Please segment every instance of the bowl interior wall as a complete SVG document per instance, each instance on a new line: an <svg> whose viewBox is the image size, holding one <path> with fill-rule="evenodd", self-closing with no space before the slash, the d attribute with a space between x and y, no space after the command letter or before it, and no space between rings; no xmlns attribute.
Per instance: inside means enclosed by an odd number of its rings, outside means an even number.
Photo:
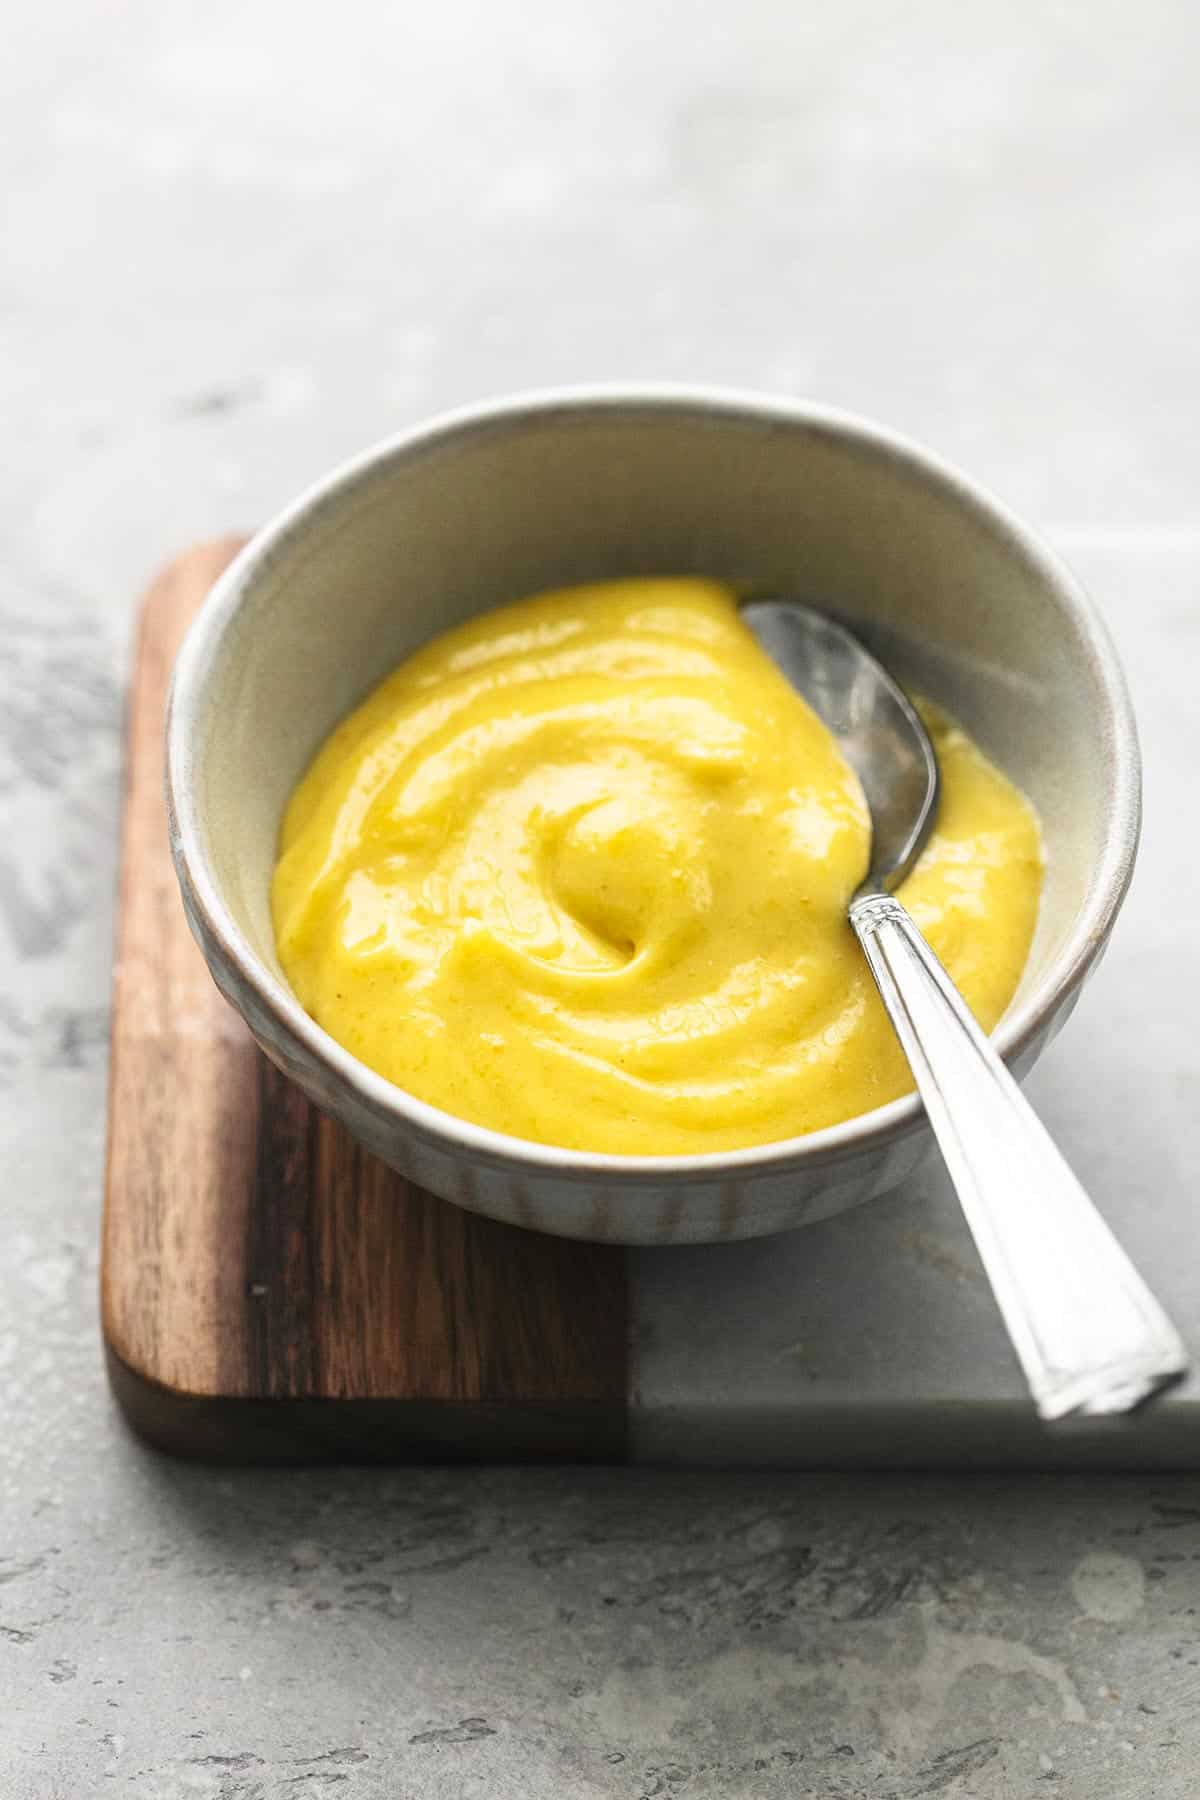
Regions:
<svg viewBox="0 0 1200 1800"><path fill-rule="evenodd" d="M1072 927L1102 846L1112 755L1103 685L1085 637L1056 599L1041 569L986 518L884 448L842 439L828 428L711 416L680 409L559 412L530 421L492 422L400 452L293 527L255 575L245 604L208 672L199 722L195 767L202 823L218 881L255 952L279 974L270 924L269 888L280 818L288 795L317 746L346 711L414 647L478 610L549 586L617 574L696 572L808 599L848 615L907 678L953 713L1034 801L1043 822L1049 864L1040 923L1022 992L1035 982Z"/></svg>

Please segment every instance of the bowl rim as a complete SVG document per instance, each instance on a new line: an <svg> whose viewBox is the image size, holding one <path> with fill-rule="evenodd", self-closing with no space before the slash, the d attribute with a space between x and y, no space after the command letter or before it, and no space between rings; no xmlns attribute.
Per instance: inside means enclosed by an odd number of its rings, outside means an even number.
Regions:
<svg viewBox="0 0 1200 1800"><path fill-rule="evenodd" d="M1131 881L1141 826L1141 761L1136 725L1124 675L1107 627L1085 591L1054 550L981 485L903 434L839 408L737 388L681 383L601 383L529 390L455 408L370 445L312 484L251 539L216 582L187 633L174 667L166 713L166 783L169 836L176 870L193 926L233 969L284 1038L294 1038L374 1115L394 1119L408 1134L510 1171L513 1166L582 1182L717 1181L825 1164L884 1147L921 1126L925 1110L915 1093L812 1133L739 1149L678 1155L631 1155L564 1148L521 1138L474 1123L417 1098L365 1065L313 1020L252 948L224 899L210 862L197 799L195 740L207 689L225 635L248 593L278 556L336 504L383 475L462 440L576 415L694 415L699 422L798 430L840 442L901 468L942 493L1026 560L1066 614L1107 709L1098 722L1097 755L1110 822L1104 846L1069 934L1034 989L1002 1018L992 1039L1006 1061L1020 1056L1080 985L1105 943Z"/></svg>

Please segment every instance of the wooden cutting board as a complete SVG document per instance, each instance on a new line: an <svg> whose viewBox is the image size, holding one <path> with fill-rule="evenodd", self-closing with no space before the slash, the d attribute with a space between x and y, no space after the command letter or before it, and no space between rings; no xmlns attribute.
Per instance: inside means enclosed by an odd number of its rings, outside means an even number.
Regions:
<svg viewBox="0 0 1200 1800"><path fill-rule="evenodd" d="M212 985L185 923L168 855L162 791L162 722L170 667L189 620L239 544L232 540L191 551L159 577L145 601L130 699L123 857L114 992L109 1148L102 1248L102 1318L112 1387L136 1430L177 1453L236 1459L545 1457L724 1466L1200 1467L1200 1375L1129 1419L1071 1420L1051 1431L1037 1421L951 1188L935 1159L887 1199L778 1238L691 1248L627 1250L566 1243L481 1220L414 1189L360 1149L269 1066ZM1122 1030L1099 1030L1035 1075L1040 1107L1200 1358L1200 1213L1169 1198L1192 1115L1181 1098L1169 1133L1154 1125L1178 1065L1131 1062ZM1161 894L1184 879L1168 869L1132 916L1103 975L1113 1018L1142 1021L1147 983L1139 946L1162 958ZM1196 958L1184 925L1171 953L1186 977ZM1174 668L1164 637L1154 665Z"/></svg>
<svg viewBox="0 0 1200 1800"><path fill-rule="evenodd" d="M213 986L185 922L168 851L163 793L163 718L171 668L185 629L241 541L232 539L195 548L159 576L143 603L128 711L123 841L114 979L108 1149L101 1264L102 1325L112 1389L135 1430L178 1454L239 1459L514 1457L620 1458L625 1454L628 1381L626 1263L621 1250L550 1239L472 1216L411 1186L368 1154L274 1070Z"/></svg>

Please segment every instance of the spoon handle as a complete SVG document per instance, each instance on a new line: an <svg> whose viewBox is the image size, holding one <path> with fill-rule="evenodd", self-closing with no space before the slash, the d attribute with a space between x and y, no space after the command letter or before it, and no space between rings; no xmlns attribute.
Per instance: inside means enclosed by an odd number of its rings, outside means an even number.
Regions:
<svg viewBox="0 0 1200 1800"><path fill-rule="evenodd" d="M870 893L853 901L849 915L905 1053L1041 1418L1050 1420L1079 1409L1092 1414L1125 1412L1188 1366L1180 1337L1071 1171L905 908L891 896Z"/></svg>

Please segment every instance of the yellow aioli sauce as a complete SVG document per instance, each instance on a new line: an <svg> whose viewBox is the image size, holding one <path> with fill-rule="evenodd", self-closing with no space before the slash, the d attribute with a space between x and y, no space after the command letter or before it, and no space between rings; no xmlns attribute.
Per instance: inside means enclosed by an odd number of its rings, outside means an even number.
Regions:
<svg viewBox="0 0 1200 1800"><path fill-rule="evenodd" d="M403 664L331 734L297 787L285 815L272 899L279 959L301 1003L345 1048L400 1087L453 1114L529 1140L590 1151L668 1155L725 1150L803 1134L867 1111L911 1089L911 1078L845 914L868 861L869 821L862 790L831 735L742 625L731 590L703 579L635 579L560 590L496 610L440 637ZM985 1028L993 1027L1017 987L1035 925L1043 871L1039 827L1031 806L952 721L926 707L945 783L936 830L901 895Z"/></svg>

